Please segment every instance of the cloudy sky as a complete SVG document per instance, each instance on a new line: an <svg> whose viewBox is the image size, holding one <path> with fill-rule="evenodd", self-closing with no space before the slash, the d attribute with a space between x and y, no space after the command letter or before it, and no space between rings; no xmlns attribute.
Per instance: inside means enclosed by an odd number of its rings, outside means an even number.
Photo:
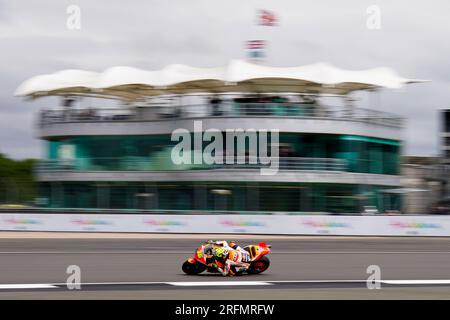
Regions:
<svg viewBox="0 0 450 320"><path fill-rule="evenodd" d="M438 153L438 110L450 107L450 1L446 0L414 1L319 0L315 1L299 0L150 0L134 1L90 0L50 1L0 0L0 152L15 158L38 157L42 155L42 143L37 140L34 120L38 109L56 102L50 99L41 99L34 102L27 102L12 95L21 82L34 75L72 68L100 71L115 65L125 65L149 69L159 69L170 63L182 63L200 67L220 66L235 58L245 58L244 44L246 40L265 39L269 42L266 64L276 66L294 66L323 61L348 69L362 69L383 66L391 67L404 77L410 78L431 79L430 83L411 85L398 90L383 90L376 100L376 109L398 113L407 118L407 127L404 131L406 154L433 155ZM279 19L279 27L262 27L255 23L258 9L274 10ZM77 5L81 10L81 30L67 29L67 7ZM367 8L377 4L381 13L381 28L374 30L367 28ZM365 106L371 100L362 96L361 105Z"/></svg>

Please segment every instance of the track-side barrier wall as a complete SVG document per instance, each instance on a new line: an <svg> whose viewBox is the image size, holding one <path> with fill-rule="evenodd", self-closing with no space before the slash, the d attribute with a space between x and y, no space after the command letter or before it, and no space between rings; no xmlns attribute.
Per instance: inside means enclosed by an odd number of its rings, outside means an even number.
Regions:
<svg viewBox="0 0 450 320"><path fill-rule="evenodd" d="M450 216L337 216L315 215L150 215L122 214L5 214L0 214L0 230L7 231L57 231L80 232L122 232L145 233L231 233L254 234L301 235L396 236L450 236Z"/></svg>

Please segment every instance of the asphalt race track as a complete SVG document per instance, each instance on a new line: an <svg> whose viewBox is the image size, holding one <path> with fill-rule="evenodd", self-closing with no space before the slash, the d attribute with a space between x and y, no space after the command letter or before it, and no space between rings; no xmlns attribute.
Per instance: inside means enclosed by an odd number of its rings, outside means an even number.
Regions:
<svg viewBox="0 0 450 320"><path fill-rule="evenodd" d="M183 275L180 264L198 247L199 240L190 238L184 239L0 239L0 299L201 299L361 299L388 299L392 298L421 299L450 299L450 239L440 238L357 238L332 237L287 237L283 239L274 239L266 242L272 245L271 266L265 274L227 278L214 274L204 274L197 276ZM370 290L366 288L367 268L371 265L378 265L381 270L381 290ZM66 272L68 265L78 265L81 270L81 290L68 290L65 284L69 276ZM263 237L237 241L241 244L258 243Z"/></svg>

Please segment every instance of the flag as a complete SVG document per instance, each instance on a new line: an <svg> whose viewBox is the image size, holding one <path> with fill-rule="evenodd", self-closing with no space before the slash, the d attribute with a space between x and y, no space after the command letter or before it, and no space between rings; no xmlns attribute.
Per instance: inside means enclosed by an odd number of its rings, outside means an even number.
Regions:
<svg viewBox="0 0 450 320"><path fill-rule="evenodd" d="M276 26L277 24L277 18L275 14L271 11L265 10L259 10L258 17L258 24L264 26Z"/></svg>

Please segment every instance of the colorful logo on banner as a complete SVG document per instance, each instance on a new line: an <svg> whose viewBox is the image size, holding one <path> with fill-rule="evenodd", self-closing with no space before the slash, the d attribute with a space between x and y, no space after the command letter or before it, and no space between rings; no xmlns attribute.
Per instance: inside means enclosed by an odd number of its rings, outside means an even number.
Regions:
<svg viewBox="0 0 450 320"><path fill-rule="evenodd" d="M27 218L5 218L4 221L9 224L20 225L38 225L42 224L42 221L37 219Z"/></svg>
<svg viewBox="0 0 450 320"><path fill-rule="evenodd" d="M113 224L111 221L98 219L83 219L79 218L81 219L74 219L73 218L72 223L79 225L111 225Z"/></svg>
<svg viewBox="0 0 450 320"><path fill-rule="evenodd" d="M177 220L165 220L149 219L145 219L144 222L145 224L153 226L185 226L186 224L185 222Z"/></svg>
<svg viewBox="0 0 450 320"><path fill-rule="evenodd" d="M220 221L220 224L227 226L234 227L264 227L266 224L262 222L255 221L249 220L240 220L242 219L236 220L229 219L225 219Z"/></svg>
<svg viewBox="0 0 450 320"><path fill-rule="evenodd" d="M443 227L442 225L438 223L418 222L410 222L394 221L390 221L390 226L401 229L442 229Z"/></svg>
<svg viewBox="0 0 450 320"><path fill-rule="evenodd" d="M306 220L302 221L302 224L307 227L318 228L351 228L352 226L351 224L343 222L331 221L325 221L309 220Z"/></svg>

